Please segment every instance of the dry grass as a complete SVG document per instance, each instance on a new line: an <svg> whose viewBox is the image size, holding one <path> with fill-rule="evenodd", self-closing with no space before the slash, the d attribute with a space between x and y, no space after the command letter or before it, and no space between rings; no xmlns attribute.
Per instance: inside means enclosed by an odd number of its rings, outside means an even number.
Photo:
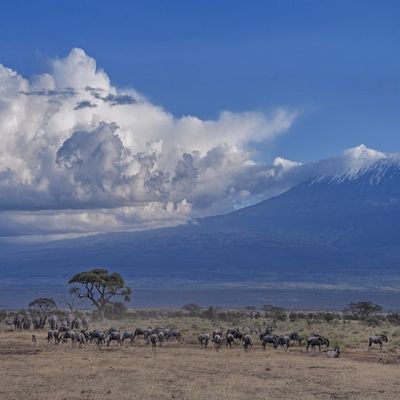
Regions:
<svg viewBox="0 0 400 400"><path fill-rule="evenodd" d="M377 331L388 330L390 342L383 351L367 351L366 336L378 330L368 329L354 322L349 324L323 324L316 326L304 326L287 322L278 324L276 331L285 332L296 328L305 331L318 330L343 346L343 358L327 359L323 353L306 353L304 348L293 347L288 352L270 349L263 351L257 341L254 350L247 353L238 345L233 349L216 352L210 348L202 351L195 343L195 333L212 328L210 322L188 318L184 320L169 320L135 321L134 326L163 325L176 325L185 333L186 343L170 343L154 351L145 346L142 339L132 345L120 347L114 346L97 350L92 344L82 349L72 348L71 344L58 345L48 344L44 338L45 333L39 333L36 350L31 343L31 333L0 332L0 400L31 399L69 399L205 399L209 400L264 399L396 399L400 391L400 356L391 342L399 337L396 329L385 327ZM119 325L129 328L134 327L131 322L125 321Z"/></svg>

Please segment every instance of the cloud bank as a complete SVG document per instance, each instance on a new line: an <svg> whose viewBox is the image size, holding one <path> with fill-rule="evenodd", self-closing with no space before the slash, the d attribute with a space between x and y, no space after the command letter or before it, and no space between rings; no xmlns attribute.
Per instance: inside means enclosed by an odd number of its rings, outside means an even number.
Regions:
<svg viewBox="0 0 400 400"><path fill-rule="evenodd" d="M388 156L362 146L347 151L339 157L305 165L279 157L270 165L254 162L250 144L272 140L289 129L296 118L296 112L279 108L268 114L259 112L222 112L216 120L202 120L193 116L175 117L133 90L124 90L114 87L107 75L82 49L73 49L66 57L52 61L50 71L28 80L12 70L0 64L0 236L36 236L47 237L154 228L184 223L194 217L227 212L277 194L310 177L321 174L342 173L350 168L359 168L367 162Z"/></svg>
<svg viewBox="0 0 400 400"><path fill-rule="evenodd" d="M28 80L11 69L0 65L0 235L9 235L87 233L131 229L138 229L182 223L193 216L228 211L246 199L262 194L265 190L261 183L263 167L254 163L248 147L249 143L271 140L291 127L296 115L293 111L277 109L269 114L257 112L232 113L223 111L217 120L202 120L193 116L176 117L148 101L134 90L122 90L113 86L107 74L82 49L73 49L66 57L52 61L50 71ZM289 167L278 165L276 170Z"/></svg>

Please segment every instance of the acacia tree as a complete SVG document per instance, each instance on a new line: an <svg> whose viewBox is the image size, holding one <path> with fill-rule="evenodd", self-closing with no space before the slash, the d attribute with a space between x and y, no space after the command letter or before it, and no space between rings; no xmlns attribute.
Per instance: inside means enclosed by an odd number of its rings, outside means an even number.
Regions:
<svg viewBox="0 0 400 400"><path fill-rule="evenodd" d="M356 316L357 317L361 319L365 319L374 314L383 310L383 307L379 305L375 304L370 301L359 301L361 302L353 303L349 303L344 310L344 312L346 312Z"/></svg>
<svg viewBox="0 0 400 400"><path fill-rule="evenodd" d="M69 284L75 285L68 291L80 299L88 299L97 309L101 320L104 316L105 308L112 298L118 296L122 296L124 301L130 301L131 289L126 285L124 280L120 274L115 272L110 273L105 269L98 268L88 271L81 272L75 275L69 280Z"/></svg>
<svg viewBox="0 0 400 400"><path fill-rule="evenodd" d="M56 302L51 298L38 298L29 303L28 307L39 309L45 316L49 312L57 307Z"/></svg>

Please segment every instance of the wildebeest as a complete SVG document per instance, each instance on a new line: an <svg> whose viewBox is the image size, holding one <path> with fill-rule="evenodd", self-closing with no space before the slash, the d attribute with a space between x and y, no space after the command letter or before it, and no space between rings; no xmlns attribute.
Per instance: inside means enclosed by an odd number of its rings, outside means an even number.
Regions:
<svg viewBox="0 0 400 400"><path fill-rule="evenodd" d="M168 341L171 340L175 340L179 342L181 341L182 337L181 332L178 330L174 329L171 329L164 331L165 336Z"/></svg>
<svg viewBox="0 0 400 400"><path fill-rule="evenodd" d="M298 332L297 331L293 331L295 332L292 332L288 335L291 341L293 341L295 343L297 342L300 347L302 340L302 339Z"/></svg>
<svg viewBox="0 0 400 400"><path fill-rule="evenodd" d="M152 333L149 337L149 342L151 343L151 347L152 349L156 349L157 345L157 335L156 333Z"/></svg>
<svg viewBox="0 0 400 400"><path fill-rule="evenodd" d="M81 329L82 325L82 320L79 318L74 318L71 322L71 329Z"/></svg>
<svg viewBox="0 0 400 400"><path fill-rule="evenodd" d="M106 339L107 346L111 346L110 345L111 342L115 342L118 344L122 345L121 335L119 331L114 328L110 328L109 332L108 330L108 335Z"/></svg>
<svg viewBox="0 0 400 400"><path fill-rule="evenodd" d="M213 330L212 335L213 340L217 335L222 337L223 335L223 328L221 327L219 328L217 328Z"/></svg>
<svg viewBox="0 0 400 400"><path fill-rule="evenodd" d="M80 349L81 348L82 348L85 343L85 335L81 332L74 332L71 334L72 346L75 346L77 343Z"/></svg>
<svg viewBox="0 0 400 400"><path fill-rule="evenodd" d="M232 348L232 344L234 343L234 339L235 339L233 334L232 333L228 333L226 336L225 341L226 339L226 347Z"/></svg>
<svg viewBox="0 0 400 400"><path fill-rule="evenodd" d="M23 319L22 315L18 314L17 313L14 317L14 325L15 329L22 329L22 323Z"/></svg>
<svg viewBox="0 0 400 400"><path fill-rule="evenodd" d="M331 350L327 351L326 356L330 358L339 358L341 351L340 352L340 348L341 347L337 346L333 349L335 350Z"/></svg>
<svg viewBox="0 0 400 400"><path fill-rule="evenodd" d="M135 335L134 332L130 331L124 331L122 335L122 343L125 343L126 340L128 340L131 342L129 343L133 343Z"/></svg>
<svg viewBox="0 0 400 400"><path fill-rule="evenodd" d="M49 328L52 330L58 329L58 320L57 316L53 314L48 319Z"/></svg>
<svg viewBox="0 0 400 400"><path fill-rule="evenodd" d="M145 335L147 331L147 330L143 328L136 328L134 332L134 335L133 340L134 340L136 336L143 336L145 339Z"/></svg>
<svg viewBox="0 0 400 400"><path fill-rule="evenodd" d="M200 345L200 347L202 347L206 348L210 339L210 335L207 333L202 333L198 335L198 341Z"/></svg>
<svg viewBox="0 0 400 400"><path fill-rule="evenodd" d="M249 335L247 334L243 336L242 340L244 348L245 351L249 351L252 346L252 337Z"/></svg>
<svg viewBox="0 0 400 400"><path fill-rule="evenodd" d="M243 337L243 335L240 331L239 328L230 328L232 329L228 329L226 333L226 337L229 333L230 334L232 335L234 339L240 339L240 341Z"/></svg>
<svg viewBox="0 0 400 400"><path fill-rule="evenodd" d="M158 336L158 340L160 344L161 347L162 345L165 340L165 335L163 331L160 331L157 336Z"/></svg>
<svg viewBox="0 0 400 400"><path fill-rule="evenodd" d="M282 348L286 348L287 351L290 345L290 340L289 336L283 335L282 335L278 337L277 345L281 347Z"/></svg>
<svg viewBox="0 0 400 400"><path fill-rule="evenodd" d="M39 317L34 317L32 320L32 322L34 330L44 329L45 323L46 325L47 317L48 316L43 316Z"/></svg>
<svg viewBox="0 0 400 400"><path fill-rule="evenodd" d="M221 347L223 343L223 337L221 335L217 334L213 337L213 339L212 340L214 344L214 350L218 351Z"/></svg>
<svg viewBox="0 0 400 400"><path fill-rule="evenodd" d="M89 335L90 341L95 341L96 345L99 347L101 347L106 341L106 333L100 330L95 330L90 332L89 331Z"/></svg>
<svg viewBox="0 0 400 400"><path fill-rule="evenodd" d="M383 347L383 342L388 342L388 339L386 335L384 334L379 334L381 335L377 335L369 337L369 345L368 349L369 351L373 343L374 344L379 344L380 346L381 351Z"/></svg>
<svg viewBox="0 0 400 400"><path fill-rule="evenodd" d="M320 353L321 351L321 346L324 345L328 348L329 346L329 340L326 338L320 335L315 334L313 335L308 337L307 339L307 343L306 347L307 353L309 350L310 345L313 351L314 349L315 351L315 346L318 346Z"/></svg>
<svg viewBox="0 0 400 400"><path fill-rule="evenodd" d="M267 343L273 344L274 349L276 349L278 345L278 336L276 335L267 334L267 335L260 334L260 336L259 337L262 342L263 348L265 351Z"/></svg>
<svg viewBox="0 0 400 400"><path fill-rule="evenodd" d="M25 316L22 321L22 329L25 330L29 330L31 328L32 322L32 318L28 315L29 316Z"/></svg>

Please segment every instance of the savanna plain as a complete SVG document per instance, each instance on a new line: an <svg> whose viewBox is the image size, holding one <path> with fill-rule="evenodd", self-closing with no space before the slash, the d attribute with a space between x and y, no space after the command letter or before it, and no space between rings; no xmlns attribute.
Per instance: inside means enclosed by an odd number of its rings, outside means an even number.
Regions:
<svg viewBox="0 0 400 400"><path fill-rule="evenodd" d="M151 317L132 317L118 321L92 322L90 328L115 326L122 330L133 330L138 327L159 326L175 327L181 331L183 338L182 342L170 341L154 349L141 338L136 338L133 343L113 344L99 348L93 344L87 344L80 348L69 343L55 345L47 342L47 330L21 332L2 324L0 330L0 400L31 399L51 400L118 399L219 399L396 399L400 397L400 327L387 323L372 327L360 321L348 321L340 320L312 322L308 321L271 321L265 318L258 319L243 317L235 321L235 326L263 329L267 326L273 326L275 333L287 333L295 330L306 336L312 332L317 332L329 338L331 347L339 345L342 352L339 358L327 358L324 350L307 352L304 345L293 345L287 350L268 348L263 350L257 334L253 333L253 349L245 352L240 342L235 343L232 349L222 348L216 352L211 341L206 349L199 347L197 335L202 332L210 332L217 327L231 328L233 323L193 317L172 317L166 313ZM368 336L384 332L389 337L382 350L377 346L368 351ZM32 334L36 335L37 343L32 343Z"/></svg>

